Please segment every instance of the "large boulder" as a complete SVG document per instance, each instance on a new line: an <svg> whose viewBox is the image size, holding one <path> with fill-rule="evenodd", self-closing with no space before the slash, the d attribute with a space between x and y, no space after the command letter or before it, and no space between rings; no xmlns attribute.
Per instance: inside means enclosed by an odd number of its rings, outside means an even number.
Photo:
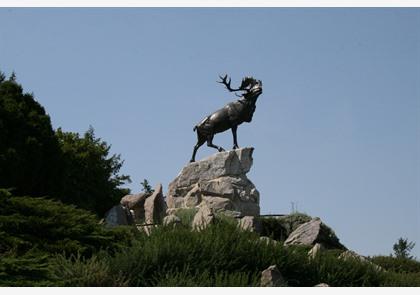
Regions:
<svg viewBox="0 0 420 295"><path fill-rule="evenodd" d="M146 198L151 195L150 194L142 193L138 194L130 194L125 196L120 200L120 204L125 207L134 212L134 216L135 220L140 221L144 220L145 218L145 214L144 205Z"/></svg>
<svg viewBox="0 0 420 295"><path fill-rule="evenodd" d="M191 208L203 204L203 203L216 212L225 211L238 212L243 216L258 216L260 212L259 201L259 193L252 182L246 177L246 173L250 171L253 161L252 155L254 148L243 148L239 149L218 153L199 161L191 163L184 167L179 174L169 185L167 202L168 208Z"/></svg>
<svg viewBox="0 0 420 295"><path fill-rule="evenodd" d="M105 214L105 219L104 221L107 227L113 227L121 225L133 225L134 221L129 209L120 204L113 207Z"/></svg>
<svg viewBox="0 0 420 295"><path fill-rule="evenodd" d="M283 244L288 245L305 245L312 246L318 243L328 249L346 249L346 247L340 243L334 232L320 220L317 216L308 222L304 223L291 233Z"/></svg>
<svg viewBox="0 0 420 295"><path fill-rule="evenodd" d="M165 216L167 207L163 196L162 185L158 184L155 189L152 195L145 200L144 206L145 216L145 220L146 224L158 224L162 223L163 219Z"/></svg>

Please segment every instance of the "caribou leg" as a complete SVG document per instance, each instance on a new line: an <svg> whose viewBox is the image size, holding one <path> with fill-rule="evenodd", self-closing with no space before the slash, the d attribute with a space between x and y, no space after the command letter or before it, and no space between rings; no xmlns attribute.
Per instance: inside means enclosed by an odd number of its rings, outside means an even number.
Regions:
<svg viewBox="0 0 420 295"><path fill-rule="evenodd" d="M239 148L237 141L237 128L238 126L237 125L231 128L233 136L233 140L234 144L233 149L235 149Z"/></svg>
<svg viewBox="0 0 420 295"><path fill-rule="evenodd" d="M195 162L195 159L196 153L199 147L203 145L205 143L206 139L205 137L201 137L198 133L197 131L197 136L198 138L197 143L194 147L192 157L190 161L191 162Z"/></svg>
<svg viewBox="0 0 420 295"><path fill-rule="evenodd" d="M212 147L218 149L219 152L221 152L225 150L221 147L213 144L212 142L214 135L209 135L207 138L207 146Z"/></svg>

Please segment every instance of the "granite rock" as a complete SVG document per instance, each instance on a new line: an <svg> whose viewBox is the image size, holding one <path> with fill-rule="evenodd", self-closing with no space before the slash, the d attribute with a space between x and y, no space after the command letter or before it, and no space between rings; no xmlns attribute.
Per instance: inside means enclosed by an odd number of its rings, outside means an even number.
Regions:
<svg viewBox="0 0 420 295"><path fill-rule="evenodd" d="M243 148L234 150L217 153L207 158L196 162L190 163L183 168L179 174L169 185L167 202L168 208L190 208L205 204L216 212L228 210L239 212L244 216L258 216L260 211L259 202L260 197L258 191L250 180L246 177L246 173L249 172L253 162L253 148Z"/></svg>

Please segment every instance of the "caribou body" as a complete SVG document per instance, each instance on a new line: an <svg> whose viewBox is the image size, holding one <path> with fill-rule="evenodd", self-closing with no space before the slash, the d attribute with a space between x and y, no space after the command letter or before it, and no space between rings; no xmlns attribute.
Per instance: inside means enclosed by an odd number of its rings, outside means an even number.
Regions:
<svg viewBox="0 0 420 295"><path fill-rule="evenodd" d="M261 80L257 80L252 77L244 77L240 87L236 89L232 89L230 85L231 79L226 75L223 77L220 76L221 81L217 82L224 84L230 92L244 91L243 95L237 95L241 99L230 103L212 114L206 117L192 129L197 132L197 143L194 147L192 157L190 162L194 162L197 150L206 142L208 146L218 149L219 152L225 149L212 143L215 134L231 129L233 136L233 149L239 148L237 141L237 127L244 122L251 122L256 106L257 97L262 93L262 84Z"/></svg>

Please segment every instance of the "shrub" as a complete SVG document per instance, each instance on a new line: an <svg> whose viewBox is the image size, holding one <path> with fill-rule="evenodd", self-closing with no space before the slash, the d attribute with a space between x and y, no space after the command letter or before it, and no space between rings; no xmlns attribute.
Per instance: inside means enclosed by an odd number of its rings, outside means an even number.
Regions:
<svg viewBox="0 0 420 295"><path fill-rule="evenodd" d="M412 259L404 258L400 258L389 256L375 256L369 259L376 264L380 266L386 270L395 272L400 273L418 273L420 276L420 262Z"/></svg>
<svg viewBox="0 0 420 295"><path fill-rule="evenodd" d="M229 222L222 221L199 232L193 231L186 227L158 227L148 236L142 233L136 236L135 242L113 255L104 252L89 259L73 259L62 257L61 265L65 265L69 270L63 273L59 271L59 281L64 281L68 285L76 284L83 285L98 285L161 286L259 286L261 271L274 264L278 267L289 286L313 286L321 282L334 286L420 286L419 277L412 273L406 276L400 273L380 271L372 264L353 259L343 260L338 258L341 250L326 250L314 259L308 259L309 247L295 246L284 247L281 243L267 243L260 240L256 233L239 230L236 225ZM84 267L92 269L101 269L98 275L82 280ZM67 280L72 277L78 277L76 281Z"/></svg>
<svg viewBox="0 0 420 295"><path fill-rule="evenodd" d="M60 253L65 252L69 254L74 254L78 253L89 256L94 252L103 247L107 247L111 250L119 247L120 244L128 243L130 239L130 230L124 229L107 230L98 224L98 220L96 216L89 212L75 207L71 205L65 205L58 201L42 198L20 197L13 196L5 190L0 190L0 200L2 204L0 208L0 234L1 238L0 245L0 254L12 249L19 255L24 253L33 248L50 253Z"/></svg>
<svg viewBox="0 0 420 295"><path fill-rule="evenodd" d="M24 286L49 285L55 282L50 276L50 270L51 260L55 253L63 253L67 255L79 255L79 257L88 257L102 249L106 249L110 255L130 245L136 233L135 228L121 227L113 229L107 229L100 225L95 215L87 211L64 204L58 201L41 198L21 197L12 196L7 190L0 190L0 285L9 286Z"/></svg>
<svg viewBox="0 0 420 295"><path fill-rule="evenodd" d="M110 268L105 259L102 259L100 255L98 256L94 255L89 260L79 255L72 255L69 257L62 255L57 255L52 262L53 273L52 278L56 283L56 285L73 287L71 286L88 287L95 287L99 286L104 287L110 286L117 287L127 286L127 281L123 276L118 273L114 273L110 272Z"/></svg>

